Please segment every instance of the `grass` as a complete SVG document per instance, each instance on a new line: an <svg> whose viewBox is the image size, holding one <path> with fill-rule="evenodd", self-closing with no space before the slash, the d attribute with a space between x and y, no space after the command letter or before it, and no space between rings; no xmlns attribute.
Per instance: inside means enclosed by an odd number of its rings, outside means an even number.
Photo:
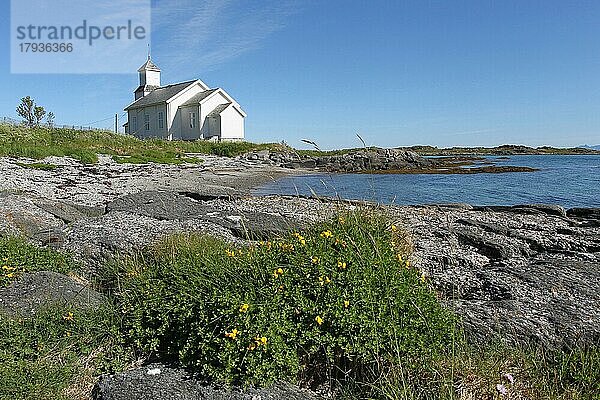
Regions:
<svg viewBox="0 0 600 400"><path fill-rule="evenodd" d="M148 140L140 140L131 136L112 133L108 131L83 131L67 129L51 129L46 127L32 128L0 124L0 156L29 158L38 160L51 156L68 156L87 164L97 163L98 159L97 154L104 154L113 156L119 163L143 163L152 162L164 164L199 163L201 159L188 154L205 154L232 157L254 150L275 149L285 149L283 145L273 144L257 144L246 142L175 141L169 141L156 139Z"/></svg>
<svg viewBox="0 0 600 400"><path fill-rule="evenodd" d="M43 271L52 271L60 273L67 274L75 269L76 265L70 257L66 255L47 248L43 248L27 243L24 239L18 238L4 238L0 236L0 288L5 287L24 273L28 272Z"/></svg>
<svg viewBox="0 0 600 400"><path fill-rule="evenodd" d="M130 356L120 342L118 314L108 307L89 312L82 313L66 308L54 308L44 310L29 318L10 317L0 313L0 399L61 399L88 398L98 374L123 369L130 360Z"/></svg>
<svg viewBox="0 0 600 400"><path fill-rule="evenodd" d="M328 391L341 399L514 399L599 400L600 388L600 352L598 346L550 351L536 346L513 347L496 343L475 346L464 341L458 319L441 306L426 277L411 266L411 243L406 235L380 215L360 212L346 214L305 230L287 234L275 239L239 247L211 237L192 235L175 235L137 255L119 259L106 265L98 283L112 303L90 314L67 308L49 309L29 318L0 315L0 399L60 399L84 397L100 374L123 370L136 358L178 362L212 383L264 386L279 379ZM76 268L71 258L54 251L30 245L19 239L0 239L0 257L7 273L46 269L66 273ZM3 277L2 286L19 277ZM499 395L497 385L503 385L506 395Z"/></svg>
<svg viewBox="0 0 600 400"><path fill-rule="evenodd" d="M23 168L39 170L44 171L52 171L59 167L55 166L57 165L46 163L15 163L19 166Z"/></svg>
<svg viewBox="0 0 600 400"><path fill-rule="evenodd" d="M122 369L132 358L120 341L120 315L108 304L94 311L80 312L67 306L44 309L29 317L0 313L0 399L62 399L87 398L98 374ZM5 287L25 273L39 271L51 271L68 274L77 269L77 263L69 256L50 249L35 246L20 238L0 238L0 288Z"/></svg>

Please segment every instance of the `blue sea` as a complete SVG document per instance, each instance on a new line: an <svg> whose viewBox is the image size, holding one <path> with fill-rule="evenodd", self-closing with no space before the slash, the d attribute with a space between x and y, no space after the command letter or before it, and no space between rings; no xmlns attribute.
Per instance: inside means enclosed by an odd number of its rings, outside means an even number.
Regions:
<svg viewBox="0 0 600 400"><path fill-rule="evenodd" d="M507 159L492 157L486 158L496 165L525 166L540 169L535 172L502 173L498 174L442 175L421 174L409 175L387 174L316 174L286 177L256 189L255 194L317 195L404 205L446 203L467 203L475 205L509 205L538 203L562 205L567 208L574 207L600 207L600 155L530 155L528 156L511 156Z"/></svg>

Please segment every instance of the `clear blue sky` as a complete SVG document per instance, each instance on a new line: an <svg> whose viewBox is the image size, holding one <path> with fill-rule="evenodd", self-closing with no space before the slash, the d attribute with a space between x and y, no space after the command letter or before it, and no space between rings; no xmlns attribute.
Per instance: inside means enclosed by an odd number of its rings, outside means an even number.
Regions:
<svg viewBox="0 0 600 400"><path fill-rule="evenodd" d="M390 146L425 144L441 146L514 144L567 146L600 143L600 1L445 1L369 1L347 0L311 1L153 0L153 60L163 69L163 84L198 78L210 85L225 88L247 110L246 139L257 142L284 140L295 147L302 147L300 139L312 139L324 148L359 147L355 134L359 132L369 145ZM1 0L0 13L0 116L14 116L19 97L29 95L56 114L58 123L85 124L111 117L131 102L138 80L136 72L126 75L11 75L9 55L9 1ZM96 124L108 127L111 121Z"/></svg>

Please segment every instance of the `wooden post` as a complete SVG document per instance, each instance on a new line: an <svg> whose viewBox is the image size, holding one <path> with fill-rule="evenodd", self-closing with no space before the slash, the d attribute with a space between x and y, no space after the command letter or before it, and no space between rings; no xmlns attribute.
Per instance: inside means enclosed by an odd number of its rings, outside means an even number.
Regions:
<svg viewBox="0 0 600 400"><path fill-rule="evenodd" d="M118 133L118 114L115 114L115 133Z"/></svg>

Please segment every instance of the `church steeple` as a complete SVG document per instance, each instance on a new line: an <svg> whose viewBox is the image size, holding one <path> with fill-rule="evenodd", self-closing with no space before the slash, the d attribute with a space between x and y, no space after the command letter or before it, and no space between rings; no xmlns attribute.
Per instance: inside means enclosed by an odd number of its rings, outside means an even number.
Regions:
<svg viewBox="0 0 600 400"><path fill-rule="evenodd" d="M155 89L161 86L161 82L160 77L161 69L152 62L150 54L148 54L148 58L146 62L138 69L139 74L140 86L136 89L135 94L135 100L145 96Z"/></svg>

